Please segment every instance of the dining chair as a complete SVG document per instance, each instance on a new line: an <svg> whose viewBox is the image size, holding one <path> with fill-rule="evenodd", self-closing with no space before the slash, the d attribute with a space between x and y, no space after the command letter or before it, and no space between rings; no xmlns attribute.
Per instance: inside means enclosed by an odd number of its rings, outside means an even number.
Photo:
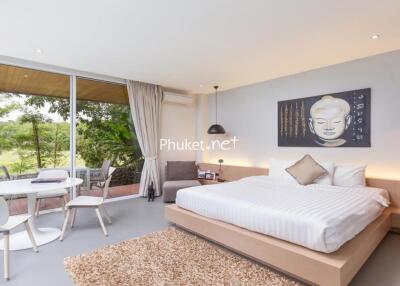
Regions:
<svg viewBox="0 0 400 286"><path fill-rule="evenodd" d="M64 189L56 189L56 190L44 192L40 192L37 196L36 201L35 215L38 216L39 214L40 207L40 203L50 198L57 198L60 200L61 204L62 211L65 217L65 206L67 202L67 200L68 190ZM51 169L47 169L49 170L41 170L39 173L37 178L45 179L60 178L67 178L69 177L69 173L65 170Z"/></svg>
<svg viewBox="0 0 400 286"><path fill-rule="evenodd" d="M0 171L1 169L4 175L5 180L11 180L11 177L6 166L0 166Z"/></svg>
<svg viewBox="0 0 400 286"><path fill-rule="evenodd" d="M6 166L0 166L0 169L2 172L3 173L2 180L8 181L11 180L11 177ZM2 197L9 203L14 199L14 196L12 195L6 195Z"/></svg>
<svg viewBox="0 0 400 286"><path fill-rule="evenodd" d="M89 188L92 189L93 185L94 185L100 188L104 187L104 184L110 174L111 163L112 162L108 160L104 160L101 167L100 171L99 176L91 177L90 180L90 184Z"/></svg>
<svg viewBox="0 0 400 286"><path fill-rule="evenodd" d="M34 237L31 230L28 220L31 216L27 214L21 215L9 216L9 211L7 203L4 198L0 197L0 233L2 233L4 238L4 277L6 280L10 280L9 258L10 244L10 231L19 225L24 224L30 240L32 244L34 251L38 253L37 245Z"/></svg>
<svg viewBox="0 0 400 286"><path fill-rule="evenodd" d="M102 216L103 215L110 225L112 222L104 206L104 200L108 197L109 189L109 185L112 178L112 174L116 168L110 167L110 171L107 179L104 184L102 197L88 196L79 196L73 199L66 204L67 212L60 237L60 241L62 241L64 237L66 230L70 218L71 216L71 220L70 227L73 228L74 223L76 215L77 209L82 208L94 208L102 229L105 236L109 236L108 235Z"/></svg>

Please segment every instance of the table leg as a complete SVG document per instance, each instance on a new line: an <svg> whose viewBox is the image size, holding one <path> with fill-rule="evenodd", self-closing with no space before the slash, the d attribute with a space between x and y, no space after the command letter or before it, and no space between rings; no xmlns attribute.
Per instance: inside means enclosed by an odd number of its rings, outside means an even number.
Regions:
<svg viewBox="0 0 400 286"><path fill-rule="evenodd" d="M31 216L28 221L35 239L37 246L43 245L57 239L61 235L61 230L57 228L36 228L36 218L34 214L35 211L36 193L31 193L26 196L27 198L28 212ZM11 234L10 235L10 250L20 250L24 249L33 248L32 244L29 238L27 230ZM3 242L4 241L0 240L0 249L3 249Z"/></svg>

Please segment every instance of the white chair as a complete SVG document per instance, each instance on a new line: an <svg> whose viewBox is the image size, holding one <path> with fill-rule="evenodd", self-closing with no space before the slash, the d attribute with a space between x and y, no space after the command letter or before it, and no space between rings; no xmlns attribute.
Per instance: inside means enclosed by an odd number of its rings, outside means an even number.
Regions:
<svg viewBox="0 0 400 286"><path fill-rule="evenodd" d="M64 189L59 189L55 190L46 192L42 192L37 195L36 202L36 206L35 213L37 217L39 214L40 207L40 203L45 200L51 198L59 198L61 202L61 207L64 215L65 217L65 206L67 202L67 200L68 190ZM50 179L55 178L67 178L69 177L69 173L65 170L50 169L48 170L41 170L38 175L38 178Z"/></svg>
<svg viewBox="0 0 400 286"><path fill-rule="evenodd" d="M110 225L112 222L104 206L104 200L108 197L109 185L112 177L112 173L116 168L110 167L109 175L106 181L103 188L103 197L85 196L79 196L70 201L66 204L67 212L60 237L60 241L62 241L64 237L69 220L71 215L71 227L72 229L75 219L76 213L78 208L94 208L105 236L108 236L108 234L102 218L102 214L107 220Z"/></svg>
<svg viewBox="0 0 400 286"><path fill-rule="evenodd" d="M29 224L28 219L32 216L27 214L23 215L9 216L9 211L8 206L4 198L0 197L0 233L2 233L4 237L4 278L8 281L10 277L9 268L9 253L10 243L9 245L10 239L10 231L21 224L25 224L26 229L34 250L36 252L38 252L37 246Z"/></svg>
<svg viewBox="0 0 400 286"><path fill-rule="evenodd" d="M101 167L99 176L94 177L90 176L90 190L91 190L93 185L95 185L101 188L103 187L106 180L110 174L111 162L108 160L104 160Z"/></svg>

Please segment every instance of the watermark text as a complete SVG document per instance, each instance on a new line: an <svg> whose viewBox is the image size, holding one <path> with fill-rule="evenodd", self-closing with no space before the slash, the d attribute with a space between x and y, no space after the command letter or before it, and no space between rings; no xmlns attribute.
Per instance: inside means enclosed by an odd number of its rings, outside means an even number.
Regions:
<svg viewBox="0 0 400 286"><path fill-rule="evenodd" d="M172 141L174 140L164 138L160 139L160 150L181 151L194 151L217 150L223 150L223 151L235 149L238 141L239 141L235 135L232 139L218 140L210 140L208 143L202 140L198 141L193 141L186 139L179 141Z"/></svg>

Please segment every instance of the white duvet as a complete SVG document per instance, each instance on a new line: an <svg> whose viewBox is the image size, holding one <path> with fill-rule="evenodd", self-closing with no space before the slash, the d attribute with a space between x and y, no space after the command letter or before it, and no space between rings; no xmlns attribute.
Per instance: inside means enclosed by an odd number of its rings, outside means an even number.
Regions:
<svg viewBox="0 0 400 286"><path fill-rule="evenodd" d="M304 186L278 181L267 176L257 176L243 179L235 182L187 188L178 191L176 201L178 206L204 216L233 224L254 231L295 243L311 249L328 253L337 250L346 242L354 237L381 214L383 210L389 203L388 195L385 190L366 187L342 187L322 185L312 185Z"/></svg>

